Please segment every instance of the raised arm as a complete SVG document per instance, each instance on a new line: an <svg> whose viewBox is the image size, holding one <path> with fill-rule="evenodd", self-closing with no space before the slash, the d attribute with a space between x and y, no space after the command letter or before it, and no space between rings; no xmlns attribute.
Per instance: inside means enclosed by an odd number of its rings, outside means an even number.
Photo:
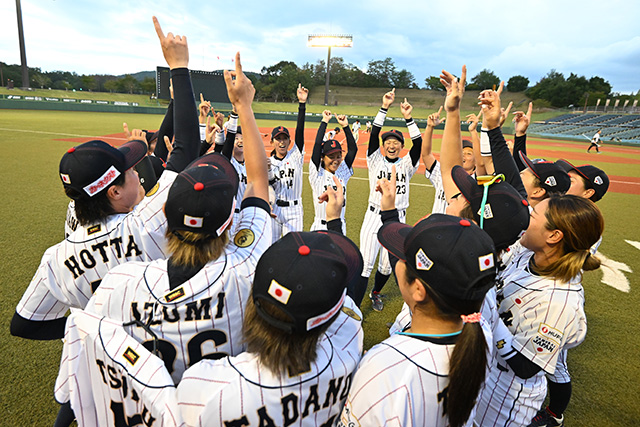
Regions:
<svg viewBox="0 0 640 427"><path fill-rule="evenodd" d="M306 107L306 103L308 96L308 89L299 84L297 91L297 95L299 103L297 122L296 126L295 135L295 143L301 153L304 149L304 133L305 123Z"/></svg>
<svg viewBox="0 0 640 427"><path fill-rule="evenodd" d="M234 106L239 116L242 128L247 182L244 198L257 197L268 203L269 199L268 188L267 160L263 142L252 109L252 105L255 89L250 81L242 71L240 55L238 52L235 59L235 71L224 71L224 77L230 101Z"/></svg>
<svg viewBox="0 0 640 427"><path fill-rule="evenodd" d="M198 156L200 141L199 135L198 116L188 68L189 52L186 36L174 36L171 32L165 36L155 15L153 21L162 49L166 61L170 68L171 78L174 90L174 111L175 145L167 164L167 169L179 172Z"/></svg>
<svg viewBox="0 0 640 427"><path fill-rule="evenodd" d="M480 97L480 103L482 107L484 120L483 125L488 129L488 133L495 172L504 174L507 181L526 199L527 195L519 173L518 169L508 148L500 127L501 118L500 97L504 83L502 81L498 91L488 90L481 92Z"/></svg>
<svg viewBox="0 0 640 427"><path fill-rule="evenodd" d="M154 155L159 158L166 162L168 159L168 150L164 142L164 138L165 136L172 140L174 134L173 123L174 107L173 92L171 88L171 100L168 107L158 132L158 141L155 146Z"/></svg>
<svg viewBox="0 0 640 427"><path fill-rule="evenodd" d="M348 119L346 115L335 115L336 119L344 131L347 144L347 153L344 160L348 168L351 168L355 160L357 153L358 148L356 143L355 138L349 126Z"/></svg>
<svg viewBox="0 0 640 427"><path fill-rule="evenodd" d="M317 132L312 153L311 160L313 164L317 170L320 168L321 162L322 153L323 137L325 133L327 125L331 118L332 114L330 110L324 110L322 114L323 117Z"/></svg>
<svg viewBox="0 0 640 427"><path fill-rule="evenodd" d="M526 166L522 162L518 153L521 152L526 155L527 154L526 143L526 132L531 121L533 105L530 101L526 115L523 111L517 111L514 113L515 131L514 143L512 152L514 160L517 166L519 171L525 170Z"/></svg>
<svg viewBox="0 0 640 427"><path fill-rule="evenodd" d="M436 160L435 156L432 153L432 144L433 132L436 126L445 121L445 119L440 119L440 115L442 111L442 107L441 105L437 113L433 113L428 116L427 123L423 136L423 140L421 150L421 154L422 160L427 170L431 171Z"/></svg>
<svg viewBox="0 0 640 427"><path fill-rule="evenodd" d="M227 126L227 131L223 146L221 152L223 155L230 160L233 154L233 149L237 133L237 129L238 115L233 110L230 115L229 122Z"/></svg>
<svg viewBox="0 0 640 427"><path fill-rule="evenodd" d="M472 113L472 114L466 116L467 122L470 126L468 128L473 146L474 157L476 164L476 175L478 176L487 174L487 171L485 167L485 158L481 154L480 141L480 137L477 130L477 126L482 113L481 109L477 115Z"/></svg>
<svg viewBox="0 0 640 427"><path fill-rule="evenodd" d="M421 152L422 140L421 134L417 125L413 119L411 115L413 107L406 99L400 104L401 112L405 119L406 123L412 142L412 147L409 152L412 162L413 166L416 167L420 159Z"/></svg>
<svg viewBox="0 0 640 427"><path fill-rule="evenodd" d="M447 114L442 141L440 161L443 187L447 202L452 197L459 192L452 178L451 172L454 165L462 165L462 143L460 125L460 104L464 91L467 70L465 65L463 65L460 81L450 73L443 70L440 76L440 80L446 88L447 94L445 101L444 108Z"/></svg>
<svg viewBox="0 0 640 427"><path fill-rule="evenodd" d="M368 145L367 156L369 156L374 153L379 149L380 145L380 140L379 135L385 120L388 109L392 104L395 98L395 88L385 94L382 99L382 105L373 122Z"/></svg>

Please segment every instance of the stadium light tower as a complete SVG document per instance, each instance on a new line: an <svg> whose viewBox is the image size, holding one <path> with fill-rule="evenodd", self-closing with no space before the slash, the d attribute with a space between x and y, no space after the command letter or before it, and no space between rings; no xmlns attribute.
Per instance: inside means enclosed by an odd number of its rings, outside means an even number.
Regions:
<svg viewBox="0 0 640 427"><path fill-rule="evenodd" d="M30 86L28 70L26 56L26 52L24 38L21 7L20 0L16 0L16 7L18 27L19 39L20 51L22 74L22 88L29 88Z"/></svg>
<svg viewBox="0 0 640 427"><path fill-rule="evenodd" d="M330 76L331 47L353 47L352 35L334 34L312 34L308 36L307 47L328 47L328 54L326 67L325 92L324 105L328 105L329 84Z"/></svg>

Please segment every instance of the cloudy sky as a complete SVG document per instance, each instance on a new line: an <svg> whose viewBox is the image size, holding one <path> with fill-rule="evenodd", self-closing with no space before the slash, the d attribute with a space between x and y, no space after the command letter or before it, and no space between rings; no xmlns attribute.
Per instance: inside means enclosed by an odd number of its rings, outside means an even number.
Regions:
<svg viewBox="0 0 640 427"><path fill-rule="evenodd" d="M121 74L152 70L159 65L165 65L151 19L155 13L166 32L187 35L190 47L190 68L210 70L233 67L231 59L236 51L241 52L245 69L255 71L283 60L293 61L298 65L326 58L326 49L306 47L307 35L315 33L353 34L353 48L335 48L332 53L363 69L370 60L392 57L398 68L405 68L413 73L418 84L423 87L425 77L438 74L441 69L456 71L466 62L471 77L486 67L505 80L516 74L527 76L533 85L553 68L567 75L571 72L588 77L598 75L609 81L617 93L637 92L640 88L640 32L637 28L640 3L626 0L595 1L541 0L487 0L483 1L451 0L446 1L420 0L398 2L386 0L316 1L248 0L242 1L144 0L21 0L28 65L47 71L66 70L84 74ZM0 61L11 64L20 63L15 0L3 0L0 4Z"/></svg>

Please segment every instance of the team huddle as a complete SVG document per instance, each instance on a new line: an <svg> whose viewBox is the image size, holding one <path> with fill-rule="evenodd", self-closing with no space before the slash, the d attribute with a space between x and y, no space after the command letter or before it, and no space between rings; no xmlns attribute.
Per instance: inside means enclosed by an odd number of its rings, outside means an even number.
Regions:
<svg viewBox="0 0 640 427"><path fill-rule="evenodd" d="M119 149L97 139L68 149L60 161L59 175L70 202L63 241L47 249L10 322L12 335L35 340L65 339L54 396L61 406L55 426L107 426L372 426L393 425L448 426L562 426L572 392L566 353L586 339L582 273L601 266L595 254L604 230L603 216L595 203L605 195L610 181L603 171L592 165L576 166L564 160L529 159L525 140L533 109L514 112L515 139L508 144L500 130L510 111L499 103L502 87L480 93L481 112L466 117L471 139L462 139L460 108L467 73L464 65L460 78L444 70L440 77L447 93L443 108L430 115L423 135L412 117L412 105L405 99L400 105L412 146L402 157L406 137L398 129L383 131L385 119L395 99L395 89L384 94L381 107L366 133L369 137L366 156L370 191L358 247L346 235L347 190L358 148L360 121L350 126L346 115L334 115L340 127L326 131L333 114L325 109L313 146L308 176L315 202L311 231L303 231L302 189L307 88L298 85L299 109L294 137L285 126L274 127L270 135L272 151L268 157L251 106L256 89L242 71L240 53L235 58L236 69L223 73L233 110L227 122L202 98L197 106L188 71L189 53L186 37L164 34L156 17L152 18L171 77L172 99L158 132L134 131ZM378 265L369 297L374 311L384 310L382 289L393 273L405 303L389 331L390 337L363 353L362 304L376 260ZM406 224L410 183L422 160L436 192L432 211L412 227ZM432 154L433 130L445 121L439 159ZM346 148L336 138L340 132L346 138Z"/></svg>

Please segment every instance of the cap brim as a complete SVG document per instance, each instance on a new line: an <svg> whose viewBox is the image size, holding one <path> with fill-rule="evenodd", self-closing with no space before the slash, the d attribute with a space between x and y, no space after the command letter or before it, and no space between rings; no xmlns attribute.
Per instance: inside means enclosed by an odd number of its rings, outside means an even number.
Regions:
<svg viewBox="0 0 640 427"><path fill-rule="evenodd" d="M131 140L117 148L124 155L125 159L125 166L126 170L130 169L136 165L146 156L148 147L145 141L140 140Z"/></svg>
<svg viewBox="0 0 640 427"><path fill-rule="evenodd" d="M477 185L477 181L466 172L463 167L457 165L452 168L452 178L459 190L468 202L478 197L478 194L482 195L482 190L480 186Z"/></svg>
<svg viewBox="0 0 640 427"><path fill-rule="evenodd" d="M554 162L566 172L573 171L577 172L580 175L589 183L591 183L591 178L586 175L577 167L566 160L562 159L560 159Z"/></svg>
<svg viewBox="0 0 640 427"><path fill-rule="evenodd" d="M218 153L210 153L205 155L198 158L188 165L184 170L203 165L211 165L223 170L225 174L229 177L237 193L237 191L239 184L239 178L237 172L229 160L224 156Z"/></svg>
<svg viewBox="0 0 640 427"><path fill-rule="evenodd" d="M347 289L353 289L360 280L364 264L361 252L357 245L348 238L340 233L329 231L320 231L331 238L334 244L336 244L344 253L348 272L347 275Z"/></svg>
<svg viewBox="0 0 640 427"><path fill-rule="evenodd" d="M286 135L286 136L290 137L290 134L284 131L279 131L281 132L278 132L274 134L272 134L271 138L273 139L282 134Z"/></svg>
<svg viewBox="0 0 640 427"><path fill-rule="evenodd" d="M536 177L540 179L540 175L536 172L534 164L522 151L519 151L518 153L522 162L533 172Z"/></svg>
<svg viewBox="0 0 640 427"><path fill-rule="evenodd" d="M406 238L413 228L414 227L398 222L393 222L382 225L378 232L378 239L382 246L399 259L406 262L406 256L404 250L404 246Z"/></svg>

